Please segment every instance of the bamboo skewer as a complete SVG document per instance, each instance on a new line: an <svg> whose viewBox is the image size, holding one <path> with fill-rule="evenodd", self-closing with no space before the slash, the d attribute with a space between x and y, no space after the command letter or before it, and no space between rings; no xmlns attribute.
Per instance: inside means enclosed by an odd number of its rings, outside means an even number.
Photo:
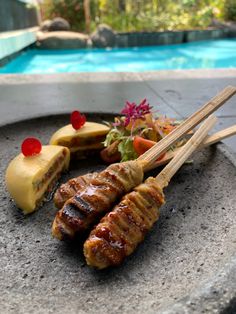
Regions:
<svg viewBox="0 0 236 314"><path fill-rule="evenodd" d="M234 125L230 127L215 133L216 134L211 135L206 137L202 144L196 149L198 150L210 146L222 140L231 136L236 135L236 125ZM159 166L166 164L172 159L176 156L176 155L182 148L183 147L179 147L174 150L167 151L165 155L162 159L155 162L145 169L147 171L151 170Z"/></svg>
<svg viewBox="0 0 236 314"><path fill-rule="evenodd" d="M227 128L216 133L212 135L207 137L202 145L202 147L206 147L207 146L212 145L230 136L235 135L236 135L236 125L234 125L232 126Z"/></svg>
<svg viewBox="0 0 236 314"><path fill-rule="evenodd" d="M228 86L218 94L214 97L201 108L182 123L175 129L169 134L151 148L136 160L141 163L144 170L149 169L156 159L163 153L172 145L176 142L181 139L181 137L187 133L211 114L227 101L230 98L236 93L236 87Z"/></svg>
<svg viewBox="0 0 236 314"><path fill-rule="evenodd" d="M193 136L175 157L163 170L156 178L156 183L154 178L148 178L144 183L139 185L134 191L125 195L120 203L114 207L111 214L106 215L94 229L90 234L89 238L84 242L84 254L88 265L103 269L112 266L118 266L128 256L133 253L137 246L144 238L146 234L152 227L159 217L160 208L164 201L164 195L161 190L167 186L171 178L191 154L201 143L206 137L208 132L216 122L217 118L211 115L196 132ZM116 240L116 246L113 245Z"/></svg>
<svg viewBox="0 0 236 314"><path fill-rule="evenodd" d="M90 202L89 197L91 193L91 182L81 190L77 191L77 194L67 199L63 206L57 214L53 224L53 235L61 240L66 237L71 239L87 230L95 221L101 215L109 211L111 205L121 196L119 191L112 193L112 197L107 198L108 202L103 200L101 191L106 187L107 181L110 182L106 177L106 173L103 173L96 178L97 182L92 189L93 197ZM231 97L236 93L236 87L228 86L189 118L168 135L155 145L148 151L138 158L134 164L136 168L141 174L136 177L142 179L144 171L164 152L173 144L196 126L227 101ZM204 138L207 134L211 126L216 119L212 117L207 120L208 126L204 122L205 130L201 127L201 132L204 132ZM199 131L198 130L190 141L191 145L193 141L194 146L191 153L200 140L196 142ZM138 180L136 178L137 183L134 184L134 180L130 180L128 187L128 192L138 184ZM86 215L84 215L84 205L86 208ZM107 188L107 196L110 190ZM79 213L74 214L75 209ZM177 168L171 172L177 171ZM101 198L101 207L99 201ZM168 183L168 179L164 180ZM116 181L120 182L117 178Z"/></svg>
<svg viewBox="0 0 236 314"><path fill-rule="evenodd" d="M192 137L178 152L175 156L167 165L157 176L156 179L162 188L166 187L171 179L178 170L189 157L200 145L206 137L209 131L214 125L218 119L214 116L212 115L207 118L207 119L195 133Z"/></svg>

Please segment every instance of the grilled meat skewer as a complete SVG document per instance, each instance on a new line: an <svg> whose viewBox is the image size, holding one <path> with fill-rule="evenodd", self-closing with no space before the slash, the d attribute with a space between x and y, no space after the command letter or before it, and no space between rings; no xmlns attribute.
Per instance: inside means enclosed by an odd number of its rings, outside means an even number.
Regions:
<svg viewBox="0 0 236 314"><path fill-rule="evenodd" d="M76 235L84 232L102 217L121 196L129 192L143 181L143 169L138 161L128 161L128 162L113 164L111 165L91 179L90 184L86 186L66 202L63 207L56 215L52 229L54 236L60 239L73 239Z"/></svg>
<svg viewBox="0 0 236 314"><path fill-rule="evenodd" d="M54 203L57 208L62 208L65 202L86 186L90 184L92 179L99 173L95 172L93 173L89 173L69 180L63 184L59 187L54 195ZM232 135L236 134L236 124L230 127L215 133L207 137L199 148L200 149L214 144ZM176 154L181 148L181 146L173 151L172 150L168 151L162 159L156 162L150 166L150 169L153 169L157 167L168 163L172 159L173 159Z"/></svg>
<svg viewBox="0 0 236 314"><path fill-rule="evenodd" d="M149 178L142 184L135 188L135 190L125 196L119 204L110 212L106 216L102 218L100 222L90 234L84 245L84 253L88 265L96 267L100 269L121 264L125 257L131 254L135 249L139 243L143 241L145 236L159 217L159 209L164 202L164 195L161 188L155 178Z"/></svg>
<svg viewBox="0 0 236 314"><path fill-rule="evenodd" d="M173 144L203 120L211 113L218 108L236 92L236 88L232 87L227 87L204 106L154 146L135 161L130 161L125 163L115 164L110 166L91 181L89 185L77 193L65 203L63 207L57 214L53 223L52 234L59 239L72 239L88 230L93 225L97 223L99 219L111 209L115 202L119 201L120 198L142 182L143 178L143 172L164 152Z"/></svg>
<svg viewBox="0 0 236 314"><path fill-rule="evenodd" d="M92 179L96 177L98 173L96 172L92 172L94 173L89 173L69 180L58 188L54 195L54 202L55 206L59 209L62 208L65 202L76 194L77 191L81 190L85 187L89 185L92 180Z"/></svg>
<svg viewBox="0 0 236 314"><path fill-rule="evenodd" d="M128 256L132 253L158 219L159 215L159 209L164 202L164 196L162 189L167 185L171 178L180 167L191 154L200 144L207 135L207 132L212 128L216 121L215 116L210 116L200 128L175 157L163 170L156 178L149 177L145 182L134 189L134 191L124 196L120 203L112 211L106 215L90 234L89 238L84 242L84 254L88 265L101 269L111 266L117 266Z"/></svg>

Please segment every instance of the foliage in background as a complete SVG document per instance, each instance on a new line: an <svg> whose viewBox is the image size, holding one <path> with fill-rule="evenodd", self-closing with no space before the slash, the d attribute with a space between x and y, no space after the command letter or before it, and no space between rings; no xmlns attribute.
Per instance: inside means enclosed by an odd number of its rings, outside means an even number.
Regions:
<svg viewBox="0 0 236 314"><path fill-rule="evenodd" d="M235 21L236 21L236 0L225 0L224 13L224 17L225 15L226 20Z"/></svg>
<svg viewBox="0 0 236 314"><path fill-rule="evenodd" d="M221 0L178 0L174 1L162 0L139 0L135 1L131 0L121 1L125 3L125 10L119 14L115 15L114 12L118 10L120 1L112 1L100 0L100 15L99 17L101 21L114 26L115 29L122 31L138 31L167 30L193 28L201 28L209 26L213 17L220 11L220 6Z"/></svg>
<svg viewBox="0 0 236 314"><path fill-rule="evenodd" d="M86 30L85 29L85 20L84 13L83 0L44 0L43 4L41 6L42 11L44 20L45 19L51 19L55 17L62 17L66 19L70 24L73 30L82 31Z"/></svg>
<svg viewBox="0 0 236 314"><path fill-rule="evenodd" d="M95 30L96 24L105 23L109 25L117 31L127 32L128 31L147 31L170 30L202 28L208 27L211 24L212 18L232 20L236 20L236 0L147 0L90 0L91 18L91 28ZM51 18L56 16L60 16L68 20L74 30L85 31L84 11L83 6L83 0L44 0L43 6L44 18Z"/></svg>

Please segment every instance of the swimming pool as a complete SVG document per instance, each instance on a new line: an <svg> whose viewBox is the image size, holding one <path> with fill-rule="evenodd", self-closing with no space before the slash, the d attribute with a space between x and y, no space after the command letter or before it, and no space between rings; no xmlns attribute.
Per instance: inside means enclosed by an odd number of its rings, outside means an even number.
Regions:
<svg viewBox="0 0 236 314"><path fill-rule="evenodd" d="M83 50L58 50L54 51L33 49L24 52L9 63L0 69L0 73L22 73L33 74L72 72L133 72L157 70L174 69L227 68L236 68L236 39L232 39L214 40L174 45L131 48L103 49Z"/></svg>

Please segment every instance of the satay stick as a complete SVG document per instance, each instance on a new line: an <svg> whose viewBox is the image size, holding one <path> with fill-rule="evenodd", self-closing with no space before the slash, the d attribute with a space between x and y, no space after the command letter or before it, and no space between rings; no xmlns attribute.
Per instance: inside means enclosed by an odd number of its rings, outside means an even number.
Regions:
<svg viewBox="0 0 236 314"><path fill-rule="evenodd" d="M201 144L207 136L207 135L209 131L215 124L217 120L216 116L211 115L207 119L200 127L195 133L188 141L178 152L175 156L167 165L157 176L156 179L162 188L166 187L171 179L178 170L183 164L190 156Z"/></svg>
<svg viewBox="0 0 236 314"><path fill-rule="evenodd" d="M230 98L236 93L236 87L228 86L218 94L214 97L201 108L187 119L183 122L175 129L169 134L151 148L146 152L139 157L138 157L137 161L140 162L145 172L150 166L150 165L154 163L157 158L162 154L172 145L176 142L181 139L181 137L187 133L211 114L226 102Z"/></svg>
<svg viewBox="0 0 236 314"><path fill-rule="evenodd" d="M236 125L232 125L234 126L229 127L214 134L206 137L204 141L197 149L198 150L209 146L221 141L222 140L231 136L236 135ZM182 148L183 147L178 147L173 150L167 151L165 155L162 159L157 161L149 166L149 167L145 169L146 171L151 170L159 166L166 164L172 159L173 159L176 155Z"/></svg>
<svg viewBox="0 0 236 314"><path fill-rule="evenodd" d="M164 196L160 190L167 186L171 178L191 154L202 142L206 137L208 132L213 126L217 120L212 114L196 132L190 140L186 143L175 157L156 178L157 184L159 187L154 185L153 178L149 178L132 192L127 194L117 206L113 210L110 214L106 215L102 220L93 230L89 237L84 244L84 254L88 265L103 269L110 266L114 266L118 265L135 250L137 246L143 239L147 231L151 229L154 223L158 220L160 207L164 202ZM119 245L114 248L114 238ZM124 232L123 225L127 226ZM126 247L127 242L130 245ZM154 190L156 188L156 194Z"/></svg>

